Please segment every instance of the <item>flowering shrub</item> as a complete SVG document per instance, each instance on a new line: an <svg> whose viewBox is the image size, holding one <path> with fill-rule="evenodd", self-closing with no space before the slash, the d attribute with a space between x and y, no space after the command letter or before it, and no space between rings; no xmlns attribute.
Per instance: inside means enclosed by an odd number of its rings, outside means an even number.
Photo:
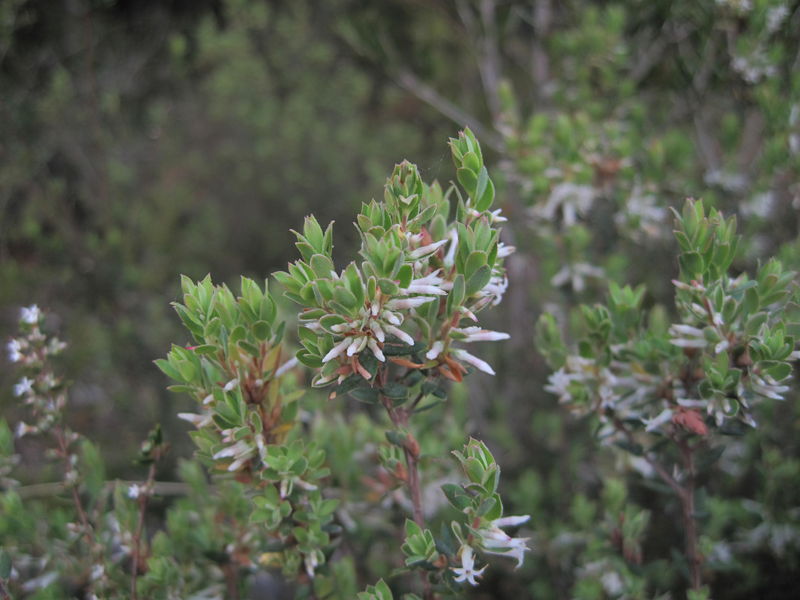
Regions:
<svg viewBox="0 0 800 600"><path fill-rule="evenodd" d="M302 417L299 365L311 368L313 387L333 386L328 398L342 402L350 397L382 408L390 421L380 458L408 495L411 518L405 518L402 570L418 572L424 599L457 594L463 585L477 586L488 565L476 564L489 555L506 556L522 566L528 542L503 530L528 522L529 516L505 516L498 490L500 469L485 444L473 438L454 455L463 472L464 483L446 483L441 491L451 506L451 521L436 537L426 523L437 511L423 504L426 455L413 430L447 397L446 382L459 382L474 369L493 374L492 366L462 346L506 339L510 336L480 327L480 312L501 302L507 283L502 260L514 250L499 241L500 210L491 210L495 192L476 139L468 129L450 142L461 190L423 183L414 164L400 163L386 183L384 202L364 204L356 222L362 240L360 259L339 272L334 268L332 226L323 231L314 217L308 217L296 243L302 258L274 277L300 307L297 358L288 358L285 321L278 316L278 303L269 288L242 277L240 296L206 278L198 283L183 278L183 300L174 307L193 339L192 345L176 346L155 364L176 383L170 389L196 399L197 411L177 414L193 425L197 459L215 475L216 498L205 507L195 491L206 486L194 467L185 467L190 499L171 508L166 521L170 539L159 532L149 544L143 527L149 500L156 494L155 465L167 449L157 428L143 445L141 461L150 466L146 481L108 490L82 471L73 445L81 438L62 425L66 394L46 362L64 346L41 332L42 313L35 307L22 310L23 336L8 343L10 358L30 371L14 389L32 407L33 425L19 425L17 434L53 433L57 454L64 462L64 484L71 492L78 523L69 525L73 542L83 546L74 559L83 562L81 584L89 595L138 595L140 589L156 597L184 597L189 593L212 594L223 583L228 597L239 596L242 574L258 565L281 568L288 581L297 581L296 597L350 597L343 581L353 576L336 564L345 532L335 515L341 504L323 448L309 439ZM182 539L218 529L219 518L225 521L223 543L204 561L213 565L206 577L198 578L199 557L181 552ZM38 584L22 583L20 571L3 573L3 581L24 591L60 585L73 558L59 554ZM392 597L382 580L359 597ZM16 565L24 555L13 549L9 554ZM113 496L113 511L103 508Z"/></svg>
<svg viewBox="0 0 800 600"><path fill-rule="evenodd" d="M595 415L601 424L597 434L605 444L615 445L643 460L645 473L658 476L681 501L691 588L699 589L702 583L701 560L696 527L695 489L701 469L707 469L720 457L726 446L717 436L744 434L739 425L756 427L752 409L763 401L782 400L792 373L791 362L800 358L795 341L800 330L800 307L795 275L774 260L762 265L752 280L744 273L734 278L728 272L737 247L734 218L725 219L713 208L707 214L702 202L689 200L677 218L676 238L680 247L680 278L675 281L677 309L682 321L668 326L658 313L647 322L642 307L645 289L610 284L608 305L582 306L583 328L575 355L564 346L556 319L544 314L538 323L538 345L555 369L547 388L576 415Z"/></svg>

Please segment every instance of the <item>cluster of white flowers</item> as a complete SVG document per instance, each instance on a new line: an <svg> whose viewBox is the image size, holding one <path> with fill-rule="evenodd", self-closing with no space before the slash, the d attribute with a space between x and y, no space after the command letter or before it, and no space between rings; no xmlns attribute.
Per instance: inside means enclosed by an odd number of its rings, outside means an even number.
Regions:
<svg viewBox="0 0 800 600"><path fill-rule="evenodd" d="M470 543L462 542L456 556L461 560L460 566L450 567L455 576L455 581L459 583L466 582L474 586L478 585L476 578L481 576L485 569L486 565L479 569L475 569L475 561L474 550L478 549L484 553L509 557L517 561L516 568L520 567L524 560L524 553L529 550L527 543L530 538L519 538L510 536L500 528L517 526L527 522L531 517L528 515L505 517L493 520L484 528L473 530L474 538Z"/></svg>
<svg viewBox="0 0 800 600"><path fill-rule="evenodd" d="M452 267L459 240L455 228L445 239L421 247L408 254L409 258L416 261L413 265L416 277L395 296L384 295L378 289L377 296L371 301L367 299L355 318L341 315L345 322L331 326L330 331L338 338L335 344L322 358L322 364L335 360L353 365L352 359L367 349L380 363L387 360L383 350L388 335L393 336L406 345L413 346L416 340L401 328L413 310L446 296L452 289L453 283L443 277L441 268L426 273L427 263L418 259L429 256L449 242L449 247L442 261L446 268ZM486 306L499 304L508 286L508 280L502 268L496 267L489 281L477 294L478 299L471 308L462 307L458 309L462 316L478 322L474 313ZM508 334L484 330L478 327L452 328L453 338L464 342L508 340ZM448 352L455 358L491 375L496 374L489 364L463 349L454 349ZM427 360L435 360L449 350L451 339L434 340L426 354ZM336 380L340 383L353 371L341 369L329 375L317 374L312 385L321 386ZM324 329L319 319L302 322L302 326L320 334ZM505 258L514 252L514 248L500 243L498 247L498 258ZM361 279L360 284L366 297L368 288ZM359 368L360 364L355 360L355 370L366 376ZM332 273L335 279L340 280L346 275ZM491 214L500 221L499 210Z"/></svg>
<svg viewBox="0 0 800 600"><path fill-rule="evenodd" d="M596 193L592 186L576 184L571 182L563 182L555 185L552 189L546 201L531 208L531 214L535 220L550 223L557 222L560 210L561 221L567 228L577 224L579 217L586 217L595 199Z"/></svg>
<svg viewBox="0 0 800 600"><path fill-rule="evenodd" d="M626 201L624 209L616 213L614 217L615 223L623 232L636 241L641 242L651 238L660 239L669 238L670 230L666 223L669 212L664 206L658 206L655 194L646 192L640 184L636 184L631 191Z"/></svg>
<svg viewBox="0 0 800 600"><path fill-rule="evenodd" d="M602 268L585 263L570 263L563 266L551 279L551 284L555 287L560 287L569 284L572 289L576 292L580 292L584 290L586 286L586 278L601 280L605 278L605 273Z"/></svg>

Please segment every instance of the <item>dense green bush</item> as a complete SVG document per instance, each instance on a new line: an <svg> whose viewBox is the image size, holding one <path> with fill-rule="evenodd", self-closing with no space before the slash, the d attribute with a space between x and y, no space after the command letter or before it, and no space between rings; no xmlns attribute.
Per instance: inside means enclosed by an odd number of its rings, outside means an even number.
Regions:
<svg viewBox="0 0 800 600"><path fill-rule="evenodd" d="M697 450L694 488L700 577L714 598L793 597L800 553L797 391L782 381L794 368L784 366L796 308L791 300L800 263L800 7L786 0L621 0L616 2L455 0L441 3L373 2L211 2L189 9L138 8L129 2L53 4L29 0L0 6L0 197L3 324L11 336L19 305L39 302L63 317L70 350L60 360L73 385L68 426L98 442L74 449L85 465L84 501L110 498L106 477L143 478L128 461L153 421L160 421L173 449L159 460L147 529L169 532L149 540L153 556L172 556L185 571L157 561L141 578L141 596L181 586L197 590L214 579L207 595L225 596L227 550L251 545L239 537L247 482L207 483L196 463L177 464L190 453L176 415L191 405L159 391L167 384L150 362L171 342L193 346L166 309L177 293L177 273L232 283L243 273L258 280L291 258L289 229L310 212L348 224L359 203L376 194L385 166L403 155L416 159L426 180L451 178L440 142L453 126L469 125L483 143L505 222L499 241L518 250L506 259L509 285L503 307L480 318L486 329L511 332L511 338L480 353L497 375L451 385L447 404L413 432L427 459L424 497L457 480L447 454L471 436L482 438L503 467L502 493L507 513L532 515L522 530L532 540L523 567L513 572L493 563L472 596L553 598L682 597L699 571L684 559L684 497L647 463L683 469L682 443ZM374 426L375 406L339 403L311 390L298 401L297 421L325 452L339 506L331 522L344 531L331 576L347 598L404 562L400 547L385 536L413 511L396 486L405 455ZM65 540L71 505L42 482L59 480L59 469L15 469L25 509L7 493L8 513L22 515L4 528L3 539L29 543L25 577L48 571L40 562L50 540ZM692 234L674 241L671 208L681 211L686 197L703 198L703 223L731 245L721 268ZM41 445L0 433L6 454L20 453L26 466L44 464ZM672 403L653 382L690 365L696 370ZM25 418L12 389L20 380L5 368L2 406L10 423ZM313 363L327 343L288 334L283 341ZM338 227L334 267L357 245L357 230ZM136 531L136 503L126 497L118 491L121 531ZM724 324L706 324L691 308L709 302ZM633 441L606 435L617 411ZM287 391L307 381L299 369L283 375ZM734 249L732 225L712 211L735 218L741 237ZM268 552L259 568L259 573L280 562ZM291 313L290 303L276 299L281 320ZM414 580L386 579L398 592ZM772 296L774 286L785 286L786 297Z"/></svg>

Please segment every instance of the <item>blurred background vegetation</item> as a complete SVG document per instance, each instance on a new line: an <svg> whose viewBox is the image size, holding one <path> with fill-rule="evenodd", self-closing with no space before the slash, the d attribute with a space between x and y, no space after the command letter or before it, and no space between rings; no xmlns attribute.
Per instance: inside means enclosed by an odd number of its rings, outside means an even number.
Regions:
<svg viewBox="0 0 800 600"><path fill-rule="evenodd" d="M625 0L613 2L534 0L164 0L6 0L0 4L0 333L12 335L20 305L36 303L53 311L71 348L63 368L73 380L74 427L99 442L111 477L133 476L130 458L154 420L162 423L175 449L159 478L173 479L176 460L191 453L185 429L173 416L189 402L169 394L152 360L186 338L169 305L179 294L179 273L233 283L243 274L261 279L295 256L291 233L308 213L338 222L335 254L346 257L356 237L349 224L361 203L382 194L383 179L403 157L419 164L426 180L452 177L446 138L468 124L484 145L488 165L501 184L499 203L509 220L503 236L519 250L509 265L510 293L491 328L513 333L510 343L492 350L498 374L455 394L455 407L469 419L470 428L496 450L514 512L532 513L535 554L521 575L488 581L476 597L611 598L596 559L611 542L606 512L621 510L613 459L591 443L591 423L572 421L543 389L548 373L533 345L533 322L544 309L567 321L576 303L603 298L606 279L649 286L647 305L669 305L676 268L667 208L695 195L738 217L745 238L737 270L775 254L797 269L800 262L800 2L760 0ZM710 483L708 554L734 549L735 558L711 561L714 598L791 598L800 568L800 471L797 394L761 417L762 428L738 448L739 464ZM655 513L644 546L650 590L668 591L677 584L667 541L672 508L646 487L630 484L626 493ZM0 407L14 421L10 367L0 370ZM761 507L748 512L737 500L743 496Z"/></svg>

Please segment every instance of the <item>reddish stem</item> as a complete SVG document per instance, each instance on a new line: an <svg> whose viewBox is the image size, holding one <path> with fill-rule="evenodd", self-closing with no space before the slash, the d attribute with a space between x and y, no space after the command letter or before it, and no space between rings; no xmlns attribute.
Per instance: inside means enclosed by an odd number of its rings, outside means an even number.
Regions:
<svg viewBox="0 0 800 600"><path fill-rule="evenodd" d="M137 583L139 571L141 537L143 532L148 497L154 486L156 464L154 460L149 467L148 476L144 488L140 493L138 498L139 509L137 527L132 542L132 561L131 584L131 600L137 600Z"/></svg>

